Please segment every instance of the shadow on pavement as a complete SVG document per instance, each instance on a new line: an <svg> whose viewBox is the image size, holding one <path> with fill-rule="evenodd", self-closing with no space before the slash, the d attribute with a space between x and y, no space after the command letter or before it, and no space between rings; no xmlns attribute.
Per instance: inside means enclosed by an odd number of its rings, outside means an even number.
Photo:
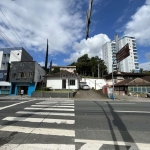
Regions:
<svg viewBox="0 0 150 150"><path fill-rule="evenodd" d="M122 120L120 118L116 112L115 113L113 108L109 103L108 101L107 104L110 110L111 114L113 117L114 118L113 123L117 128L118 126L118 129L120 133L120 135L121 135L124 142L128 142L135 143L134 139L132 137L128 131ZM94 101L96 104L100 106L104 113L108 122L108 123L112 137L113 141L116 141L117 143L117 139L115 133L113 129L113 127L111 123L111 121L104 109L98 102ZM121 150L118 145L113 145L115 146L115 150ZM128 150L129 148L127 145L126 148ZM136 145L136 144L134 145L138 148ZM124 132L126 133L123 133Z"/></svg>

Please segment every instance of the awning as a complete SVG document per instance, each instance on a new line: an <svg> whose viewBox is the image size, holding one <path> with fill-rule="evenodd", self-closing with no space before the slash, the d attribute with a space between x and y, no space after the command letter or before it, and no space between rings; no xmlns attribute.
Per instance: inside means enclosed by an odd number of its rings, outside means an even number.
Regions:
<svg viewBox="0 0 150 150"><path fill-rule="evenodd" d="M11 86L11 83L9 82L4 81L0 81L0 86Z"/></svg>

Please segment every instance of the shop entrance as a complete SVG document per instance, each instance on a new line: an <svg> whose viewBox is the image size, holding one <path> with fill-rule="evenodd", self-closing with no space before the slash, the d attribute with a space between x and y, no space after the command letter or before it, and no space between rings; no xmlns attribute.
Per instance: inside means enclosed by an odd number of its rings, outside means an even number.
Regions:
<svg viewBox="0 0 150 150"><path fill-rule="evenodd" d="M27 95L28 91L28 86L18 86L18 93L16 94L20 95L21 90L24 90L24 94Z"/></svg>

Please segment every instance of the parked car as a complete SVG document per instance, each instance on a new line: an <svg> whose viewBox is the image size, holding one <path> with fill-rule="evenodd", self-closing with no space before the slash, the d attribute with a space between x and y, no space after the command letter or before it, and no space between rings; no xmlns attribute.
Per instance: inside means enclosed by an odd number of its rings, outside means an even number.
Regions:
<svg viewBox="0 0 150 150"><path fill-rule="evenodd" d="M83 85L82 88L84 90L89 90L91 88L87 85Z"/></svg>
<svg viewBox="0 0 150 150"><path fill-rule="evenodd" d="M148 92L147 94L147 98L148 96L150 99L150 92Z"/></svg>

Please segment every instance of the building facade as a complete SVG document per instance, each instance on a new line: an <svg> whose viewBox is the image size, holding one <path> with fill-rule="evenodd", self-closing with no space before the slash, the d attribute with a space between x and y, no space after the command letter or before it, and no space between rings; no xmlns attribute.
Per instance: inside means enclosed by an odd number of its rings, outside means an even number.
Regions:
<svg viewBox="0 0 150 150"><path fill-rule="evenodd" d="M25 94L29 96L31 96L32 92L34 92L39 84L41 84L42 85L44 81L44 77L42 76L46 75L46 73L44 69L37 63L34 61L29 62L25 62L21 61L23 62L12 62L10 68L10 80L11 84L10 93L12 95L19 95L21 90L23 89Z"/></svg>
<svg viewBox="0 0 150 150"><path fill-rule="evenodd" d="M113 71L116 71L116 67L118 67L118 70L122 72L133 72L138 73L139 71L138 57L136 45L136 39L134 37L130 37L126 36L124 37L120 39L119 38L118 44L118 48L119 50L124 47L127 43L129 44L130 52L130 56L129 56L123 60L117 65L116 60L115 62L116 58L117 48L116 42L112 41L114 42L109 42L105 43L102 47L103 58L106 66L107 66L108 70L107 69L108 73L111 73L112 71L112 62L113 64Z"/></svg>
<svg viewBox="0 0 150 150"><path fill-rule="evenodd" d="M10 83L8 82L9 80L9 74L10 66L11 62L16 61L33 61L33 59L31 55L22 47L17 47L15 48L1 48L0 51L0 94L9 94L10 90Z"/></svg>

